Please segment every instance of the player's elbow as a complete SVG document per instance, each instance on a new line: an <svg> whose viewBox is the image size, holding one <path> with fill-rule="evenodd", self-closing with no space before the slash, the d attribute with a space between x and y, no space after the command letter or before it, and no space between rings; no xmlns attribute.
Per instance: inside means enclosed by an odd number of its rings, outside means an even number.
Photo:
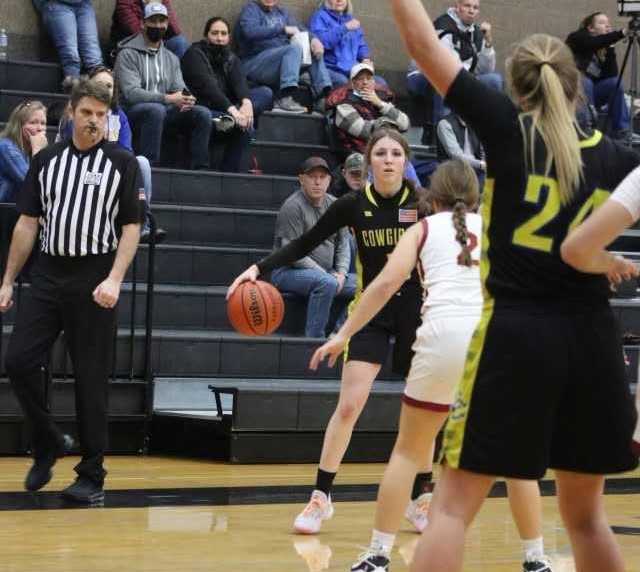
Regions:
<svg viewBox="0 0 640 572"><path fill-rule="evenodd" d="M562 243L560 250L562 260L568 265L580 271L588 262L589 258L589 252L580 245L579 241L575 240L570 237Z"/></svg>

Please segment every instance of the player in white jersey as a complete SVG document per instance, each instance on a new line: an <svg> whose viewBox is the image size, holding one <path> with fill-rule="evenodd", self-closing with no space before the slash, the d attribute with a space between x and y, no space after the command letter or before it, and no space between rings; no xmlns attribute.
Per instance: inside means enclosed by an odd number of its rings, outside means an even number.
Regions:
<svg viewBox="0 0 640 572"><path fill-rule="evenodd" d="M640 219L640 167L636 167L620 184L608 200L591 216L565 239L561 248L562 257L565 262L580 271L588 273L607 273L612 284L639 275L639 269L634 263L609 253L605 249L625 229ZM636 406L639 416L631 446L636 455L640 458L640 383L636 392ZM613 265L615 269L612 273L609 268Z"/></svg>
<svg viewBox="0 0 640 572"><path fill-rule="evenodd" d="M478 182L474 171L466 162L455 160L442 164L434 175L426 199L435 213L412 226L402 237L381 273L367 288L338 334L317 350L311 360L313 370L326 356L332 366L345 347L349 338L362 328L394 294L417 265L427 295L422 308L422 323L417 331L413 358L405 389L397 440L379 490L374 529L370 546L353 565L351 572L380 572L389 570L390 555L416 472L426 458L433 459L436 436L445 422L454 399L456 387L462 375L468 347L481 315L483 303L479 265L482 242L482 217L474 213L478 200ZM540 494L536 481L509 480L508 485L511 508L523 543L525 571L552 572L549 563L544 555L541 528ZM429 494L417 502L429 503Z"/></svg>

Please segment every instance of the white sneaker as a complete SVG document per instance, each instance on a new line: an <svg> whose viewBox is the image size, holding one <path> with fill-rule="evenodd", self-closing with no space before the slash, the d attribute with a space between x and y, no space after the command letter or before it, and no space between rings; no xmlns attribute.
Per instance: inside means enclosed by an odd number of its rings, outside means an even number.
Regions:
<svg viewBox="0 0 640 572"><path fill-rule="evenodd" d="M330 498L323 492L315 489L312 494L309 502L305 508L296 518L294 522L294 532L301 534L315 534L319 532L322 525L322 521L330 519L333 515L334 511Z"/></svg>
<svg viewBox="0 0 640 572"><path fill-rule="evenodd" d="M428 522L427 512L432 498L432 493L424 493L417 498L417 499L410 501L405 513L405 516L409 522L413 525L415 529L418 533L422 533L427 526Z"/></svg>

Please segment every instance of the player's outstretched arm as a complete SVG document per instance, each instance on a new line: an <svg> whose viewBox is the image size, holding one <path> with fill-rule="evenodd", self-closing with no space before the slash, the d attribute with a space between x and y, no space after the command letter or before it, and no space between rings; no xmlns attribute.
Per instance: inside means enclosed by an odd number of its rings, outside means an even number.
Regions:
<svg viewBox="0 0 640 572"><path fill-rule="evenodd" d="M384 268L365 290L349 317L334 337L318 349L311 358L309 367L314 370L327 357L329 366L333 366L344 348L349 338L365 326L384 306L408 278L416 266L419 246L423 236L423 228L420 222L412 226L402 237L391 254Z"/></svg>
<svg viewBox="0 0 640 572"><path fill-rule="evenodd" d="M463 66L454 53L441 43L430 18L421 0L391 0L392 11L398 27L408 52L414 59L418 66L438 92L444 96Z"/></svg>

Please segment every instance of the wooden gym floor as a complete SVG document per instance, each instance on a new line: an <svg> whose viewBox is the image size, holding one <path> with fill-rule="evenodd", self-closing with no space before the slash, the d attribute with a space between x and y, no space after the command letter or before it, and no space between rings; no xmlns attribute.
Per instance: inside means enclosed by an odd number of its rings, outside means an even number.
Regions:
<svg viewBox="0 0 640 572"><path fill-rule="evenodd" d="M66 458L57 464L54 478L41 494L32 495L22 491L22 481L31 461L25 458L0 458L0 572L213 572L298 572L330 570L346 572L362 547L368 544L374 509L375 487L385 466L361 464L345 465L336 482L336 513L316 538L291 535L291 522L306 500L315 475L315 465L277 465L239 466L208 462L148 457L112 457L108 459L107 499L103 508L69 508L56 493L74 478L72 467L78 459ZM520 543L504 498L491 498L486 503L468 538L465 572L520 572ZM612 483L606 501L611 523L615 527L630 571L640 572L640 470ZM547 553L554 559L554 572L574 572L567 539L555 507L555 497L544 497L544 531ZM404 526L393 550L392 571L405 571L419 537Z"/></svg>

